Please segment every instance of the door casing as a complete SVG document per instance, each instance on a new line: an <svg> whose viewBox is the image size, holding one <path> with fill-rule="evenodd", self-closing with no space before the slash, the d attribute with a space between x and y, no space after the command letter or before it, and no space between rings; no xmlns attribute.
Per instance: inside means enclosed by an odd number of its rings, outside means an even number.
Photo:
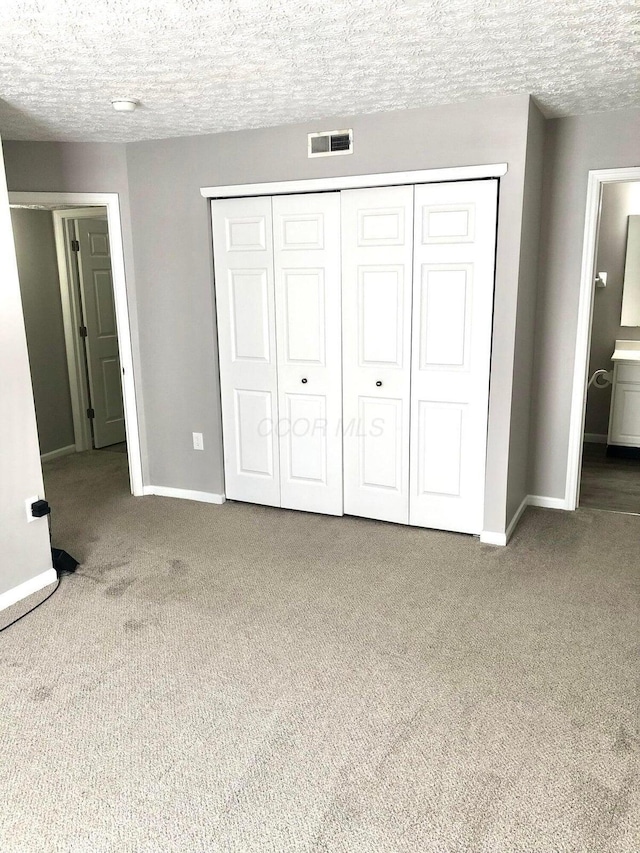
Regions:
<svg viewBox="0 0 640 853"><path fill-rule="evenodd" d="M69 381L71 397L76 452L81 452L92 448L91 428L86 412L90 403L85 364L85 356L77 330L84 322L79 297L79 285L77 265L70 246L71 235L69 229L71 220L86 218L106 218L106 209L99 207L81 207L53 211L54 230L62 306Z"/></svg>
<svg viewBox="0 0 640 853"><path fill-rule="evenodd" d="M78 211L91 211L98 207L105 208L109 229L114 296L122 375L122 388L124 405L128 463L131 493L136 496L144 495L142 459L133 356L133 341L129 314L119 197L118 193L19 192L9 192L9 204L34 205L67 206L73 213L74 218L78 218ZM65 313L65 303L63 294L63 317L66 337L73 321L69 311Z"/></svg>
<svg viewBox="0 0 640 853"><path fill-rule="evenodd" d="M535 505L539 505L572 511L578 507L582 464L582 450L586 412L588 372L592 330L596 257L599 230L602 193L605 184L640 180L640 167L593 170L588 172L586 206L575 351L565 490L564 498L554 499L554 503L536 501Z"/></svg>

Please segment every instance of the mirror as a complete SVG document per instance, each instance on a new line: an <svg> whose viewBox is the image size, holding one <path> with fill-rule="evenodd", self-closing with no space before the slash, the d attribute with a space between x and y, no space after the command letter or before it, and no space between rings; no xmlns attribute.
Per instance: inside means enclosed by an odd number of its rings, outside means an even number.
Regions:
<svg viewBox="0 0 640 853"><path fill-rule="evenodd" d="M633 327L640 326L640 215L633 215L628 217L628 230L626 256L623 286L622 308L620 326Z"/></svg>

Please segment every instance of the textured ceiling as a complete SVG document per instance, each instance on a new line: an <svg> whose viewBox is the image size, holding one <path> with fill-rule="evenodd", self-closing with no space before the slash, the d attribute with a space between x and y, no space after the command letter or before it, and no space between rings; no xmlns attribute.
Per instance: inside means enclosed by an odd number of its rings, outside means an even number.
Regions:
<svg viewBox="0 0 640 853"><path fill-rule="evenodd" d="M205 133L319 119L325 116L377 112L519 93L533 93L548 117L640 106L638 31L640 5L620 0L309 0L100 0L85 4L74 0L0 0L0 133L10 139L110 140L123 141ZM109 102L116 97L139 98L142 107L133 114L114 113Z"/></svg>

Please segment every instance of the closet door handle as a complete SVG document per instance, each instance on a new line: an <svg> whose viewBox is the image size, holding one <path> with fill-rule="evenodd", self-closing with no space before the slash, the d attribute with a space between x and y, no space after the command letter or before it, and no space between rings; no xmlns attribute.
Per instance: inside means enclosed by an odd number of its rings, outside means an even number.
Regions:
<svg viewBox="0 0 640 853"><path fill-rule="evenodd" d="M377 387L381 387L382 385L382 381L379 380L375 383Z"/></svg>
<svg viewBox="0 0 640 853"><path fill-rule="evenodd" d="M307 384L307 378L302 378L301 381L302 384Z"/></svg>

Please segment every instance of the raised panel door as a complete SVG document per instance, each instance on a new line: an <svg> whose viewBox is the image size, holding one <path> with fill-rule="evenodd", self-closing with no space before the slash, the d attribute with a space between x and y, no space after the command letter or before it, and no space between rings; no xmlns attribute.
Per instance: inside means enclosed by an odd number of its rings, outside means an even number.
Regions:
<svg viewBox="0 0 640 853"><path fill-rule="evenodd" d="M275 299L276 307L279 416L278 429L282 507L340 515L343 511L342 441L341 436L342 397L340 225L340 204L338 192L273 197Z"/></svg>
<svg viewBox="0 0 640 853"><path fill-rule="evenodd" d="M272 221L271 198L262 197L212 201L212 210L217 323L218 329L226 498L280 507L280 472L277 430L278 412Z"/></svg>
<svg viewBox="0 0 640 853"><path fill-rule="evenodd" d="M490 360L493 304L497 193L497 181L490 180L416 186L412 356L410 524L471 533L481 533L483 521Z"/></svg>
<svg viewBox="0 0 640 853"><path fill-rule="evenodd" d="M342 191L343 334L344 497L346 513L408 524L410 392L410 367L413 223L413 186Z"/></svg>

